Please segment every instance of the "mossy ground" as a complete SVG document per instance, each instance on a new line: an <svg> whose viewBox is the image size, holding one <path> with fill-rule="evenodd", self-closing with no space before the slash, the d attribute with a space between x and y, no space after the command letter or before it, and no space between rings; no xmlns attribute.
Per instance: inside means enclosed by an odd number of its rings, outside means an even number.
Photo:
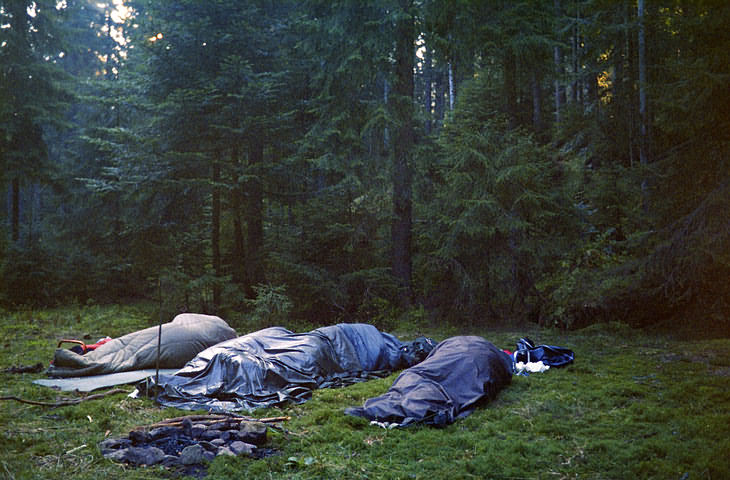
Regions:
<svg viewBox="0 0 730 480"><path fill-rule="evenodd" d="M394 331L406 340L425 333L439 340L460 333L479 334L502 348L512 348L520 336L529 335L534 341L568 347L576 352L576 362L568 367L516 378L495 400L446 428L416 427L388 430L370 426L366 420L343 415L343 409L385 392L397 375L339 389L317 391L308 403L253 412L257 416L289 415L293 419L283 424L284 430L271 430L270 444L278 453L262 460L219 458L208 467L208 479L406 478L589 479L655 478L664 479L730 479L730 339L687 340L656 332L646 333L615 324L603 324L572 333L526 327L509 330L472 327L468 330L419 326L419 331ZM130 399L120 394L71 406L50 408L5 401L0 403L0 479L52 478L80 479L169 479L173 474L160 467L132 468L103 459L96 444L107 436L124 436L134 427L189 412L161 408L148 399ZM117 336L151 325L155 318L154 309L146 306L110 307L89 306L2 314L0 368L49 361L58 338L90 335L92 340L104 335ZM43 374L1 374L0 395L50 402L73 395L31 384Z"/></svg>

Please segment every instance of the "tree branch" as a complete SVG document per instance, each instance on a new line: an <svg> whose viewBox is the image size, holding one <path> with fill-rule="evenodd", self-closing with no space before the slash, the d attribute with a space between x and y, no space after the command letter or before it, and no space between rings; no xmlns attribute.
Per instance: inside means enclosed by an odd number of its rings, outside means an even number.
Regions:
<svg viewBox="0 0 730 480"><path fill-rule="evenodd" d="M13 400L22 403L39 406L51 407L55 407L79 404L80 403L89 400L99 399L107 396L119 393L125 393L130 393L122 389L113 389L103 393L90 395L85 397L64 399L57 402L43 402L28 400L15 396L4 396L0 397L0 400Z"/></svg>

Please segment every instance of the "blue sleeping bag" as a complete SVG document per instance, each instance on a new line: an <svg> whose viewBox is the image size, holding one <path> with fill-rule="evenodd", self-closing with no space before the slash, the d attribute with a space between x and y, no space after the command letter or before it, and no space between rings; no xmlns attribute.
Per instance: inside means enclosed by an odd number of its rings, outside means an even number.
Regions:
<svg viewBox="0 0 730 480"><path fill-rule="evenodd" d="M455 336L438 343L425 360L401 373L386 393L380 396L366 400L363 406L345 409L346 414L363 417L373 421L404 426L415 423L422 423L440 426L450 424L458 418L468 415L480 404L494 399L500 390L510 383L512 375L512 359L509 355L481 337L475 336Z"/></svg>

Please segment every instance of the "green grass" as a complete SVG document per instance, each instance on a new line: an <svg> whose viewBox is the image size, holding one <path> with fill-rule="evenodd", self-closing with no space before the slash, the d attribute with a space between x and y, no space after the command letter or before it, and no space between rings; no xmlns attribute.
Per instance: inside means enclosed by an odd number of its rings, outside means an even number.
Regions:
<svg viewBox="0 0 730 480"><path fill-rule="evenodd" d="M425 333L439 340L458 333L480 334L502 348L512 348L520 336L527 335L537 342L565 346L576 351L576 363L569 367L518 378L492 402L477 409L475 413L443 429L419 426L391 431L371 426L365 420L343 415L343 409L385 392L397 375L339 389L317 391L309 403L253 412L258 416L290 415L292 419L282 425L286 431L270 430L270 444L279 454L263 459L219 458L209 466L208 479L340 478L345 479L483 479L622 479L626 478L691 479L715 479L730 478L730 339L692 340L633 330L618 324L603 324L572 333L533 327L460 331L458 327L438 328L420 327L418 332L395 330L402 339ZM116 395L71 406L52 408L0 401L0 479L146 479L171 478L162 467L132 468L103 459L96 444L107 436L124 436L134 427L187 413L172 409L162 409L149 400ZM116 336L151 325L156 316L151 306L90 306L28 312L2 312L0 369L49 361L59 338ZM71 395L31 384L43 374L2 374L1 395L50 402Z"/></svg>

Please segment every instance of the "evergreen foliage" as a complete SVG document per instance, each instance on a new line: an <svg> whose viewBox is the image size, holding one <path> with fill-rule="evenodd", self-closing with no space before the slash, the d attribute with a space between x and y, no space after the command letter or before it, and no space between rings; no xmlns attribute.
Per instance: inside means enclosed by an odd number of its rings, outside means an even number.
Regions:
<svg viewBox="0 0 730 480"><path fill-rule="evenodd" d="M463 85L453 119L444 127L436 155L441 160L435 169L436 187L433 201L425 206L422 215L431 219L421 232L425 249L423 269L427 278L424 296L470 317L491 317L516 319L528 316L539 320L547 293L537 288L543 277L553 271L571 248L570 243L578 234L578 216L568 191L569 166L561 163L556 152L536 141L533 136L521 130L509 130L506 117L500 114L493 83L488 75L478 75L475 80Z"/></svg>
<svg viewBox="0 0 730 480"><path fill-rule="evenodd" d="M184 310L251 315L266 324L269 313L324 323L339 320L371 320L404 313L465 322L529 320L568 328L614 319L649 325L692 308L705 313L709 323L727 324L730 226L727 221L730 96L730 7L723 2L696 0L629 2L566 0L539 2L405 0L351 1L132 1L105 3L4 0L0 5L0 150L4 221L0 230L0 301L8 305L120 300L163 295L165 312Z"/></svg>

